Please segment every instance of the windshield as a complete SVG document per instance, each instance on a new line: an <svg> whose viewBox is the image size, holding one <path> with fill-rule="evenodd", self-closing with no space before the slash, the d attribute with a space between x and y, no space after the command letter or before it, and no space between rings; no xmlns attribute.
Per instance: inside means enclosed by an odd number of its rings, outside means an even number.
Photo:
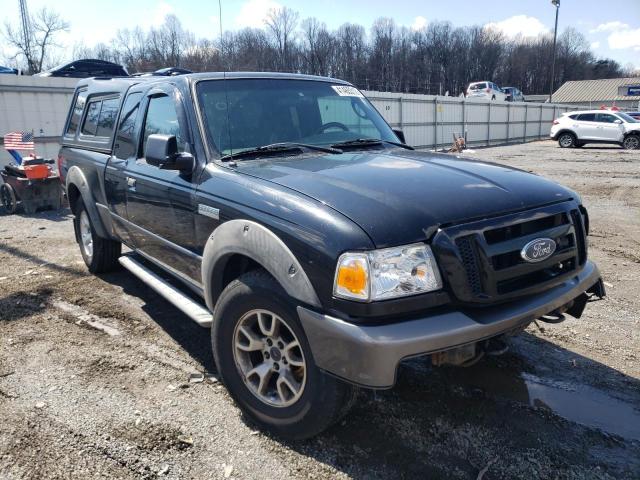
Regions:
<svg viewBox="0 0 640 480"><path fill-rule="evenodd" d="M295 142L313 145L329 145L351 140L366 138L397 142L397 138L391 129L363 95L354 87L318 81L278 79L234 79L201 81L197 85L198 100L209 142L223 155L276 143Z"/></svg>
<svg viewBox="0 0 640 480"><path fill-rule="evenodd" d="M616 114L626 122L629 123L640 123L640 121L637 120L630 116L625 113L619 112Z"/></svg>

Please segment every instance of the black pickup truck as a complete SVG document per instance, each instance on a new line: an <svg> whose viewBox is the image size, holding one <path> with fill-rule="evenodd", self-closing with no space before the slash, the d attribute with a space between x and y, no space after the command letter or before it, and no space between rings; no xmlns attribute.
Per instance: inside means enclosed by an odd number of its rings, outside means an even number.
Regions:
<svg viewBox="0 0 640 480"><path fill-rule="evenodd" d="M405 144L402 132L393 130L358 89L343 81L310 76L256 73L203 73L175 77L97 78L79 82L67 119L58 165L74 217L76 238L91 273L113 270L119 263L201 325L209 328L216 365L228 390L246 414L259 425L290 439L315 435L344 415L353 403L358 386L377 389L393 387L399 362L412 356L428 356L434 365L472 363L485 353L504 351L505 340L537 319L559 323L566 313L579 318L589 300L605 294L597 267L587 259L589 218L578 194L564 187L521 170L444 154L416 151ZM122 256L122 243L131 251Z"/></svg>

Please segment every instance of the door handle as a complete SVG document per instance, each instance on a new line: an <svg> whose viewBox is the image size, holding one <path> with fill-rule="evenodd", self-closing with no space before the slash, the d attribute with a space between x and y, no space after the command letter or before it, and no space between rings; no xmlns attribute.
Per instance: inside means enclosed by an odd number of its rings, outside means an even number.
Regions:
<svg viewBox="0 0 640 480"><path fill-rule="evenodd" d="M130 191L136 192L136 178L126 177L128 189Z"/></svg>

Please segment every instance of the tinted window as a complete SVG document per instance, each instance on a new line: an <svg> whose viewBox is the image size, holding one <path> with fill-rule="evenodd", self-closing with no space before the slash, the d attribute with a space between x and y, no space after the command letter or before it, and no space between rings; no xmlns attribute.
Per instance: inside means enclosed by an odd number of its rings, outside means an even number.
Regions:
<svg viewBox="0 0 640 480"><path fill-rule="evenodd" d="M580 114L578 118L579 121L595 121L595 114L593 113L587 113L585 114Z"/></svg>
<svg viewBox="0 0 640 480"><path fill-rule="evenodd" d="M141 93L131 93L126 99L122 111L114 148L114 153L118 159L127 159L134 155L136 151L136 140L134 137L136 119L139 111L140 103Z"/></svg>
<svg viewBox="0 0 640 480"><path fill-rule="evenodd" d="M98 122L96 136L103 137L111 137L114 127L118 111L119 102L119 98L103 99Z"/></svg>
<svg viewBox="0 0 640 480"><path fill-rule="evenodd" d="M599 113L601 114L597 114L597 122L606 123L614 123L617 118L613 115L609 114L605 114Z"/></svg>
<svg viewBox="0 0 640 480"><path fill-rule="evenodd" d="M577 114L572 114L574 115L569 115L569 119L570 118L574 120L576 120L577 119L579 115Z"/></svg>
<svg viewBox="0 0 640 480"><path fill-rule="evenodd" d="M81 131L82 135L89 135L93 136L96 134L97 128L98 119L100 111L101 101L94 101L89 103L87 108L87 112Z"/></svg>
<svg viewBox="0 0 640 480"><path fill-rule="evenodd" d="M144 156L144 150L148 136L152 134L157 134L176 135L179 151L184 151L184 140L181 134L177 113L173 99L168 96L164 95L150 98L145 121L142 149L142 153Z"/></svg>
<svg viewBox="0 0 640 480"><path fill-rule="evenodd" d="M486 83L476 83L478 84L474 84L470 85L469 89L472 90L479 90L487 88Z"/></svg>
<svg viewBox="0 0 640 480"><path fill-rule="evenodd" d="M86 101L86 92L78 92L73 109L65 135L74 136L78 128L78 127Z"/></svg>

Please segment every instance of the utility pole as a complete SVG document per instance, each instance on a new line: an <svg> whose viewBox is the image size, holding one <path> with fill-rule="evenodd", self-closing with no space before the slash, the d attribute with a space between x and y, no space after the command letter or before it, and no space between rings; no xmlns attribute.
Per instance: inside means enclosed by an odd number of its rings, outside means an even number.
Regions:
<svg viewBox="0 0 640 480"><path fill-rule="evenodd" d="M21 20L22 26L22 31L24 46L25 55L27 59L27 63L29 71L29 73L33 73L31 52L30 43L31 37L29 16L27 7L26 0L19 0Z"/></svg>
<svg viewBox="0 0 640 480"><path fill-rule="evenodd" d="M553 102L552 101L554 89L555 61L556 63L556 43L557 37L558 17L560 5L560 0L551 0L552 5L556 7L555 19L554 38L553 42L552 65L550 82L550 86L549 103Z"/></svg>

